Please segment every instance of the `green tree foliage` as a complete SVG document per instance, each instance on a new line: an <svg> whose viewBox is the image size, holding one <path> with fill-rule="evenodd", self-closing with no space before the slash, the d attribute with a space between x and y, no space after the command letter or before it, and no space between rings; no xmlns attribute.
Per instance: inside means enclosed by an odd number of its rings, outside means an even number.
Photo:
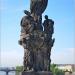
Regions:
<svg viewBox="0 0 75 75"><path fill-rule="evenodd" d="M57 64L52 64L50 68L53 74L54 75L64 75L64 71L63 71L59 69L58 68L56 65Z"/></svg>
<svg viewBox="0 0 75 75"><path fill-rule="evenodd" d="M16 66L16 71L17 69L16 74L16 75L20 75L20 72L24 71L23 70L23 66Z"/></svg>
<svg viewBox="0 0 75 75"><path fill-rule="evenodd" d="M16 66L16 70L23 71L23 66Z"/></svg>

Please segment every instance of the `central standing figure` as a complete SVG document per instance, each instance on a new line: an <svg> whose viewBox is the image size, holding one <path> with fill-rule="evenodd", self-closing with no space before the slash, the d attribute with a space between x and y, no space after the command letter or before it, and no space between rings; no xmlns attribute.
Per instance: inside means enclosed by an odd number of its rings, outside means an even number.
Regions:
<svg viewBox="0 0 75 75"><path fill-rule="evenodd" d="M37 22L38 24L37 29L42 30L43 30L42 23L42 14L45 10L47 6L48 0L29 0L31 1L30 4L30 10L31 14Z"/></svg>

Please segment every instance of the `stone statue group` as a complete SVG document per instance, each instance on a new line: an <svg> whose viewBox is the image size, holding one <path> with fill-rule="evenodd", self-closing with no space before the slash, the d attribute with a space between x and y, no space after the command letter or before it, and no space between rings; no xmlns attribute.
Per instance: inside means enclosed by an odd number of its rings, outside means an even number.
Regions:
<svg viewBox="0 0 75 75"><path fill-rule="evenodd" d="M29 0L31 1L30 8L30 12L26 10L24 12L26 15L22 18L21 23L21 33L20 37L19 44L23 46L24 50L24 69L25 71L29 70L40 71L49 71L50 69L50 65L51 61L50 57L51 53L51 49L53 46L55 39L52 39L52 36L54 32L54 22L51 18L50 20L47 15L45 15L45 19L43 23L42 22L42 14L45 10L47 6L48 0Z"/></svg>

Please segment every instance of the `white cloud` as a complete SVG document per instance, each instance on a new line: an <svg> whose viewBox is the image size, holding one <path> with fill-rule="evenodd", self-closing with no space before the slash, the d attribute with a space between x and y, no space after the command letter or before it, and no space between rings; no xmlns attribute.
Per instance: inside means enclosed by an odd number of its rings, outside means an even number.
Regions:
<svg viewBox="0 0 75 75"><path fill-rule="evenodd" d="M1 54L1 66L7 66L5 67L10 66L22 65L23 61L23 52L21 51L19 52L15 50L16 51L8 51L10 52L6 51L2 51Z"/></svg>
<svg viewBox="0 0 75 75"><path fill-rule="evenodd" d="M23 63L23 53L24 55L23 50L15 51L17 50L13 50L11 51L1 51L1 62L0 62L2 66L11 66L22 65ZM60 51L52 50L51 55L52 63L59 64L75 64L74 58L75 50L74 48L70 48L68 49L64 49Z"/></svg>
<svg viewBox="0 0 75 75"><path fill-rule="evenodd" d="M75 48L66 48L66 49L58 51L54 51L54 49L51 53L51 55L52 63L61 64L75 64L75 58L74 60L75 56Z"/></svg>

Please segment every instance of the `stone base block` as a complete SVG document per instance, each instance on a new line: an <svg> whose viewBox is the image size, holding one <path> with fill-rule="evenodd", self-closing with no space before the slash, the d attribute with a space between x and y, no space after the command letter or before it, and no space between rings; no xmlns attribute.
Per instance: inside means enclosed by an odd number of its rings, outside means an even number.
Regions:
<svg viewBox="0 0 75 75"><path fill-rule="evenodd" d="M21 75L54 75L50 72L46 71L40 71L36 72L32 71L25 71L21 73L23 74Z"/></svg>

